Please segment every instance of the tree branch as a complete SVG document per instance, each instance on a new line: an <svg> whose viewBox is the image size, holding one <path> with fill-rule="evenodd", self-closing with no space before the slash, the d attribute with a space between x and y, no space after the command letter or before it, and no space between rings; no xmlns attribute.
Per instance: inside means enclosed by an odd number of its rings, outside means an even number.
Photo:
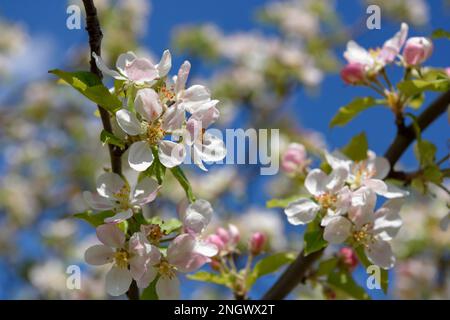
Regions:
<svg viewBox="0 0 450 320"><path fill-rule="evenodd" d="M90 71L95 74L101 79L104 77L98 68L92 55L94 53L101 57L101 42L103 36L98 18L96 8L92 0L83 0L86 13L86 28L89 37L90 55ZM112 172L122 175L122 170L121 159L122 151L114 145L108 144ZM97 105L100 115L104 130L112 134L112 129L109 112L99 105ZM135 281L133 280L129 289L127 295L130 300L139 300L139 290Z"/></svg>
<svg viewBox="0 0 450 320"><path fill-rule="evenodd" d="M307 272L316 261L322 256L323 249L304 257L303 251L299 254L294 262L289 266L275 283L262 298L268 300L272 299L274 300L283 299L304 279ZM385 154L385 156L391 164L391 172L389 177L402 176L407 175L393 171L394 166L408 147L416 138L413 126L409 125L408 127L400 128L395 138ZM450 91L447 91L433 102L426 110L422 112L418 118L418 125L423 132L429 125L445 112L450 102Z"/></svg>

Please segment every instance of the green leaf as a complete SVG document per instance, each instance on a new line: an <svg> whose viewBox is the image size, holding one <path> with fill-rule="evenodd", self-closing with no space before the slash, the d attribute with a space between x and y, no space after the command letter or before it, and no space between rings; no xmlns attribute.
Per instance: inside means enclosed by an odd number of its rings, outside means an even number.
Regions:
<svg viewBox="0 0 450 320"><path fill-rule="evenodd" d="M382 104L382 101L378 100L371 97L359 97L350 102L347 106L341 107L331 121L330 127L340 126L344 126L349 122L356 116L363 111L371 107Z"/></svg>
<svg viewBox="0 0 450 320"><path fill-rule="evenodd" d="M417 142L414 149L415 154L421 165L423 167L434 164L435 159L435 155L437 150L436 146L431 142L426 140L420 139L422 140L417 141Z"/></svg>
<svg viewBox="0 0 450 320"><path fill-rule="evenodd" d="M440 169L437 165L433 164L434 165L430 165L425 168L423 174L426 180L434 183L440 185L438 184L442 184L443 180L443 174Z"/></svg>
<svg viewBox="0 0 450 320"><path fill-rule="evenodd" d="M400 82L397 86L401 93L408 97L414 96L421 93L425 91L446 91L450 89L450 79L440 79L429 81L425 80L417 79L415 80L408 80Z"/></svg>
<svg viewBox="0 0 450 320"><path fill-rule="evenodd" d="M368 143L365 132L363 132L353 137L349 143L343 148L342 147L342 152L353 161L359 161L367 159Z"/></svg>
<svg viewBox="0 0 450 320"><path fill-rule="evenodd" d="M422 93L420 93L412 97L411 98L408 102L408 106L414 109L419 109L422 105L424 101L425 97L426 96Z"/></svg>
<svg viewBox="0 0 450 320"><path fill-rule="evenodd" d="M72 72L67 72L56 69L48 71L63 80L90 100L101 106L105 109L113 113L122 107L121 101L109 91L107 87L105 87L99 78L93 73L84 71Z"/></svg>
<svg viewBox="0 0 450 320"><path fill-rule="evenodd" d="M261 277L275 272L280 268L286 264L290 263L294 261L296 257L295 253L286 252L282 253L277 253L273 255L267 256L257 262L254 267L250 275L247 280L248 287L249 286L253 285L255 281Z"/></svg>
<svg viewBox="0 0 450 320"><path fill-rule="evenodd" d="M193 194L193 192L190 184L182 169L178 166L170 169L173 175L174 176L185 191L187 197L190 202L195 202L195 197Z"/></svg>
<svg viewBox="0 0 450 320"><path fill-rule="evenodd" d="M432 36L431 36L433 39L444 38L450 39L450 32L445 30L441 28L440 28L438 29L437 29L432 32Z"/></svg>
<svg viewBox="0 0 450 320"><path fill-rule="evenodd" d="M321 261L315 274L315 275L319 277L320 276L328 275L335 269L337 265L339 260L338 259L334 257L323 261Z"/></svg>
<svg viewBox="0 0 450 320"><path fill-rule="evenodd" d="M358 258L358 259L364 267L366 270L369 266L374 265L368 259L366 255L362 246L361 246L354 248L354 250ZM384 269L380 268L381 279L379 280L381 281L380 285L384 293L387 294L388 288L389 286L388 271Z"/></svg>
<svg viewBox="0 0 450 320"><path fill-rule="evenodd" d="M345 293L351 297L360 300L366 300L370 299L369 295L365 291L363 288L356 283L351 275L347 271L343 270L339 270L330 274L327 281L329 285Z"/></svg>
<svg viewBox="0 0 450 320"><path fill-rule="evenodd" d="M272 199L266 202L267 209L268 208L284 208L288 206L289 204L290 203L298 199L303 197L303 195L297 195L282 199ZM307 195L304 195L304 197L307 197Z"/></svg>
<svg viewBox="0 0 450 320"><path fill-rule="evenodd" d="M100 138L101 142L105 145L106 144L110 144L115 145L123 149L125 146L124 142L111 133L104 130L101 131Z"/></svg>
<svg viewBox="0 0 450 320"><path fill-rule="evenodd" d="M157 179L158 183L158 184L162 185L165 176L166 168L160 161L159 159L158 152L156 148L155 147L152 151L154 159L153 163L152 164L143 174L145 176L153 177Z"/></svg>
<svg viewBox="0 0 450 320"><path fill-rule="evenodd" d="M149 285L148 287L144 289L141 295L140 300L159 300L158 296L156 292L156 284L159 279L159 276L157 276Z"/></svg>
<svg viewBox="0 0 450 320"><path fill-rule="evenodd" d="M104 221L106 218L114 216L114 212L109 210L96 213L94 213L90 210L83 212L74 214L74 217L85 221L91 224L92 226L96 227L100 225L104 224Z"/></svg>
<svg viewBox="0 0 450 320"><path fill-rule="evenodd" d="M220 274L212 273L204 271L200 271L194 274L187 275L187 278L192 280L206 282L212 283L225 286L230 287L232 286L231 277L225 274Z"/></svg>
<svg viewBox="0 0 450 320"><path fill-rule="evenodd" d="M177 230L182 227L182 222L179 220L175 218L173 218L163 222L162 221L161 228L166 234L169 234Z"/></svg>
<svg viewBox="0 0 450 320"><path fill-rule="evenodd" d="M318 215L313 222L309 223L305 232L304 237L305 246L304 249L304 255L306 256L323 248L327 246L328 242L323 239L323 230L320 226L320 218Z"/></svg>

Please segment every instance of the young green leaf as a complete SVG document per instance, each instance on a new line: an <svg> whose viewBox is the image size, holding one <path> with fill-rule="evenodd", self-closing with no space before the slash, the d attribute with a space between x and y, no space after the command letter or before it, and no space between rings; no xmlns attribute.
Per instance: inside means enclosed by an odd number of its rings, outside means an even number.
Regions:
<svg viewBox="0 0 450 320"><path fill-rule="evenodd" d="M256 263L251 274L247 279L247 285L250 286L258 279L263 276L275 272L280 268L285 265L294 261L296 257L295 253L283 252L281 253L277 253L266 257L262 259Z"/></svg>
<svg viewBox="0 0 450 320"><path fill-rule="evenodd" d="M157 276L149 285L148 287L144 289L141 295L140 300L159 300L158 296L156 292L156 284L159 278L159 276Z"/></svg>
<svg viewBox="0 0 450 320"><path fill-rule="evenodd" d="M343 270L339 270L330 274L327 280L328 284L334 288L343 292L349 296L356 299L361 300L366 300L370 299L369 295L365 291L363 288L356 283L351 275L347 271Z"/></svg>
<svg viewBox="0 0 450 320"><path fill-rule="evenodd" d="M304 255L306 256L323 248L327 246L328 242L323 239L323 230L320 226L320 219L318 216L313 222L309 223L305 232L304 237L304 244L305 242L304 251Z"/></svg>
<svg viewBox="0 0 450 320"><path fill-rule="evenodd" d="M193 192L189 181L185 175L182 169L178 166L170 169L173 175L177 180L181 186L185 191L187 197L190 202L195 202L195 197L193 194Z"/></svg>
<svg viewBox="0 0 450 320"><path fill-rule="evenodd" d="M421 167L423 167L434 164L435 159L435 155L437 150L436 146L431 142L426 140L420 139L416 144L414 150L415 154L421 165Z"/></svg>
<svg viewBox="0 0 450 320"><path fill-rule="evenodd" d="M338 259L334 257L329 259L320 262L320 263L315 274L317 277L321 276L328 275L335 269L338 263Z"/></svg>
<svg viewBox="0 0 450 320"><path fill-rule="evenodd" d="M408 97L414 96L421 93L425 91L446 91L450 89L450 81L447 77L447 79L440 79L428 81L419 79L413 80L408 80L400 82L397 86L399 90L403 94Z"/></svg>
<svg viewBox="0 0 450 320"><path fill-rule="evenodd" d="M342 152L348 157L354 161L359 161L363 160L367 158L368 144L367 137L366 139L366 134L363 132L353 137L349 143L344 147L343 146Z"/></svg>
<svg viewBox="0 0 450 320"><path fill-rule="evenodd" d="M441 28L437 29L432 32L432 36L430 36L434 39L436 39L443 38L450 39L450 32L445 30Z"/></svg>
<svg viewBox="0 0 450 320"><path fill-rule="evenodd" d="M233 286L232 285L232 282L229 275L223 274L219 274L202 271L196 272L198 273L187 275L188 280L189 279L199 281L212 283L222 285L229 287Z"/></svg>
<svg viewBox="0 0 450 320"><path fill-rule="evenodd" d="M121 108L122 104L120 100L110 92L96 75L90 72L83 71L73 72L68 72L56 69L48 71L63 80L90 100L107 110L113 113Z"/></svg>
<svg viewBox="0 0 450 320"><path fill-rule="evenodd" d="M330 127L340 126L344 126L349 122L356 116L363 111L369 108L377 105L381 105L383 102L375 99L371 97L358 97L347 105L339 109L337 113L333 118L330 124Z"/></svg>
<svg viewBox="0 0 450 320"><path fill-rule="evenodd" d="M123 149L124 147L125 149L125 145L123 141L111 133L104 130L103 129L100 135L100 139L103 144L111 144L119 147Z"/></svg>
<svg viewBox="0 0 450 320"><path fill-rule="evenodd" d="M104 224L104 221L106 218L114 216L114 212L109 210L96 213L94 213L90 210L83 212L74 214L74 217L85 221L91 224L92 226L97 227L100 225Z"/></svg>
<svg viewBox="0 0 450 320"><path fill-rule="evenodd" d="M297 195L282 199L272 199L266 202L266 207L269 208L285 208L289 205L288 204L302 197L302 195ZM305 197L308 197L306 194Z"/></svg>
<svg viewBox="0 0 450 320"><path fill-rule="evenodd" d="M162 185L165 176L166 168L160 161L159 158L157 149L152 149L153 157L154 155L154 160L151 166L145 171L144 171L142 176L147 176L156 178L158 182L158 184Z"/></svg>

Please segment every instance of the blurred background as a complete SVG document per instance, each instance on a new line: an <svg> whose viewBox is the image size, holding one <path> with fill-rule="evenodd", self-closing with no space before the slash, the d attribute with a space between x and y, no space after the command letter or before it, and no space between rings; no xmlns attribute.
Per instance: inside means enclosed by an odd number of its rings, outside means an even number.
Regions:
<svg viewBox="0 0 450 320"><path fill-rule="evenodd" d="M308 0L265 1L261 0L231 1L193 0L189 1L95 0L104 34L102 49L104 58L111 67L120 53L131 50L157 60L164 49L169 48L173 55L172 75L186 58L192 62L191 83L204 83L212 90L214 98L221 99L219 128L280 128L282 149L292 142L304 143L312 160L320 148L333 149L344 146L357 132L366 131L370 148L382 155L396 133L392 113L382 108L372 108L343 128L329 129L329 122L338 109L359 95L368 95L368 90L345 86L337 73L344 62L342 54L349 39L355 39L365 47L379 47L398 30L403 20L410 25L410 34L428 36L437 28L449 29L450 1L397 0L355 1ZM99 141L101 124L94 105L68 87L59 84L46 71L56 68L67 70L88 70L88 48L83 16L80 30L69 30L66 26L68 4L77 4L84 11L80 1L0 1L0 299L104 299L104 268L89 268L83 261L84 250L96 241L93 227L70 216L87 208L80 197L82 190L92 190L97 176L109 161L107 151ZM196 195L212 202L216 212L212 231L217 225L232 222L240 228L244 244L251 231L263 231L269 235L270 241L267 251L300 251L303 228L288 226L282 209L266 209L266 200L296 195L299 182L283 171L274 176L260 176L258 165L213 165L207 174L186 166ZM439 230L439 221L447 213L448 193L434 188L426 197L415 192L401 213L405 223L393 246L399 259L395 268L390 271L391 286L387 296L379 290L368 291L374 299L450 299L450 233ZM168 177L160 197L147 208L151 215L176 216L175 206L184 196L183 190ZM217 286L184 279L182 296L189 299L212 298L232 298L231 293ZM442 116L423 135L438 146L437 159L448 154L448 119ZM436 39L434 53L427 64L436 67L449 67L450 41ZM66 268L74 263L83 270L81 290L68 290L66 286ZM381 30L367 30L366 23L368 2L381 6ZM289 295L291 299L325 298L323 289L305 284ZM258 299L277 277L267 276L259 281L249 294ZM403 169L416 169L417 163L411 147L401 160ZM360 268L355 271L357 280L363 285L366 278L365 271ZM400 75L393 71L391 77L396 80ZM429 95L424 105L436 96Z"/></svg>

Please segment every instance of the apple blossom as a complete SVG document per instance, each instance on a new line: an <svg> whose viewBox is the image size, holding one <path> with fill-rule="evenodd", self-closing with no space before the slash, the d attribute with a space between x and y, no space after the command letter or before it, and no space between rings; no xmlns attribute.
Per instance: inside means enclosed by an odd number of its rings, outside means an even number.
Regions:
<svg viewBox="0 0 450 320"><path fill-rule="evenodd" d="M266 243L267 238L264 234L260 232L255 232L251 237L249 241L249 251L250 251L252 255L257 255L261 253Z"/></svg>
<svg viewBox="0 0 450 320"><path fill-rule="evenodd" d="M133 214L134 207L141 206L154 200L160 187L155 179L145 177L132 188L122 177L115 173L107 172L100 175L97 180L97 195L86 190L83 194L84 199L89 206L93 209L102 211L109 210L115 212L115 216L104 219L106 223L116 223L130 218Z"/></svg>
<svg viewBox="0 0 450 320"><path fill-rule="evenodd" d="M359 84L364 82L366 78L365 71L365 67L362 63L350 62L352 63L348 63L341 71L340 74L343 81L347 84Z"/></svg>
<svg viewBox="0 0 450 320"><path fill-rule="evenodd" d="M203 232L210 222L214 212L212 207L210 203L205 200L199 199L192 203L190 205L183 201L179 205L179 212L180 218L183 224L184 232L195 235L199 235Z"/></svg>
<svg viewBox="0 0 450 320"><path fill-rule="evenodd" d="M221 227L217 228L215 234L212 234L207 237L206 241L213 244L217 246L220 255L227 255L235 251L240 239L240 233L237 227L233 224L229 224L227 229Z"/></svg>
<svg viewBox="0 0 450 320"><path fill-rule="evenodd" d="M356 268L358 264L358 260L356 255L353 249L348 247L344 247L339 250L338 256L340 260L347 269L351 272Z"/></svg>
<svg viewBox="0 0 450 320"><path fill-rule="evenodd" d="M284 171L288 173L302 172L311 161L307 158L306 148L301 144L297 143L292 143L288 145L287 150L283 153L281 162L281 166Z"/></svg>
<svg viewBox="0 0 450 320"><path fill-rule="evenodd" d="M407 40L403 53L403 58L406 65L411 66L415 66L421 64L431 56L433 49L433 44L430 39L423 37L412 37Z"/></svg>
<svg viewBox="0 0 450 320"><path fill-rule="evenodd" d="M149 60L145 58L139 58L131 51L119 55L116 64L117 71L109 69L101 58L94 53L92 53L98 68L104 73L118 80L123 80L130 84L140 85L149 84L153 84L154 80L166 76L171 67L171 55L169 51L165 50L159 63L155 65Z"/></svg>
<svg viewBox="0 0 450 320"><path fill-rule="evenodd" d="M91 246L85 253L85 258L86 262L92 265L96 265L113 264L106 276L106 290L110 295L117 296L124 294L128 290L133 278L142 287L146 287L150 282L143 283L141 278L151 269L151 265L159 260L160 256L159 249L145 242L143 238L136 233L132 236L127 245L125 234L114 224L107 224L97 227L97 237L103 244Z"/></svg>

